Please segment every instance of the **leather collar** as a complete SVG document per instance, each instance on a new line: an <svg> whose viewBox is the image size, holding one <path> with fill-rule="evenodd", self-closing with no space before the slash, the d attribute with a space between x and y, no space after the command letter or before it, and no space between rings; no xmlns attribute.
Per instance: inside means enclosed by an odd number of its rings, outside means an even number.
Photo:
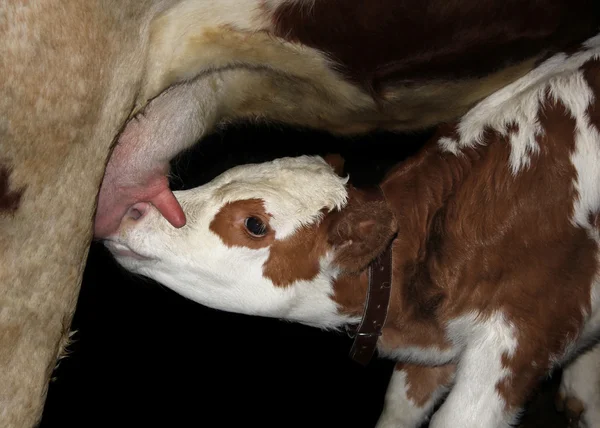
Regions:
<svg viewBox="0 0 600 428"><path fill-rule="evenodd" d="M350 357L361 365L366 366L370 361L375 351L378 340L382 333L382 329L386 321L390 298L392 281L392 246L391 242L386 248L384 252L377 257L369 266L368 279L369 279L364 312L361 322L357 329L355 326L349 326L348 333L354 340L350 353Z"/></svg>

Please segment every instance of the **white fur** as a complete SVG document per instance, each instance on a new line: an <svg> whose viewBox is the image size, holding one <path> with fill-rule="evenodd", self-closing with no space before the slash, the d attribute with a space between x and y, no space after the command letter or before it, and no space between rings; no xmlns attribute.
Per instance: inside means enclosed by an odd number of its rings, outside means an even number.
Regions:
<svg viewBox="0 0 600 428"><path fill-rule="evenodd" d="M582 71L576 71L555 77L549 83L550 94L554 100L560 100L576 123L575 138L575 149L571 156L571 161L577 172L577 176L573 183L578 195L574 202L572 222L575 226L586 229L600 249L600 233L589 221L589 215L600 213L600 135L596 124L591 124L587 112L592 103L596 101L594 92L585 79ZM560 391L563 395L579 399L586 406L579 426L588 428L600 426L600 345L580 356L564 370ZM581 308L586 317L586 323L578 341L571 343L564 355L555 357L557 363L569 358L582 347L597 339L600 328L600 276L597 274L591 288L591 311ZM598 57L598 37L586 43L594 55ZM586 57L578 55L574 64ZM597 259L600 264L600 250Z"/></svg>
<svg viewBox="0 0 600 428"><path fill-rule="evenodd" d="M499 90L476 105L459 121L458 130L459 139L443 138L439 141L441 148L452 153L458 153L462 149L483 143L485 129L492 129L509 138L511 147L510 164L511 171L515 174L530 164L531 158L539 149L536 139L543 132L537 119L542 102L548 89L555 98L563 102L567 107L579 111L580 106L589 104L589 90L581 78L578 68L588 60L600 57L600 35L585 42L587 49L570 56L560 53L550 58L523 77ZM510 125L518 125L518 131L509 135ZM569 87L572 91L564 90Z"/></svg>
<svg viewBox="0 0 600 428"><path fill-rule="evenodd" d="M596 345L594 348L577 358L572 364L565 368L561 381L560 392L564 398L568 397L578 399L584 406L584 410L580 424L580 428L595 428L600 426L600 345Z"/></svg>
<svg viewBox="0 0 600 428"><path fill-rule="evenodd" d="M228 247L209 227L213 219L222 206L232 201L258 198L263 200L267 213L271 215L270 227L275 230L276 239L284 239L300 227L319 221L321 208L340 208L346 203L347 193L345 186L346 180L341 178L319 157L305 157L285 158L262 164L244 165L227 171L208 184L188 191L174 192L188 216L187 226L175 230L154 209L147 213L142 220L121 228L119 235L111 238L106 245L113 250L130 249L143 256L137 258L120 256L116 250L116 259L129 270L153 278L186 297L210 307L233 312L282 318L325 328L335 328L350 321L357 321L338 313L337 306L331 298L333 277L338 272L329 266L330 255L323 256L321 273L312 281L298 281L286 287L275 286L272 281L263 275L263 266L269 257L270 248L252 249L238 246Z"/></svg>
<svg viewBox="0 0 600 428"><path fill-rule="evenodd" d="M578 226L588 229L599 243L598 233L589 222L589 214L595 214L600 212L600 134L596 125L591 124L587 112L588 108L595 99L593 91L584 79L581 71L572 75L570 79L565 79L553 88L553 95L563 101L576 122L575 151L570 158L577 172L577 176L574 185L579 195L575 202L573 222Z"/></svg>
<svg viewBox="0 0 600 428"><path fill-rule="evenodd" d="M386 394L384 408L375 428L416 428L420 426L423 421L427 419L429 413L434 406L447 390L447 387L440 387L433 393L429 401L419 408L407 395L409 385L406 380L406 372L395 370L390 380Z"/></svg>
<svg viewBox="0 0 600 428"><path fill-rule="evenodd" d="M431 428L508 428L517 415L506 413L505 403L496 388L497 383L511 374L502 364L502 357L505 353L510 357L516 351L517 343L514 328L500 311L485 319L479 319L478 314L474 313L462 317L452 322L450 330L456 344L464 344L465 348L460 357L454 385L448 397L442 406L434 415L431 422Z"/></svg>
<svg viewBox="0 0 600 428"><path fill-rule="evenodd" d="M326 208L330 210L339 209L346 204L348 196L345 186L349 178L341 178L334 173L329 165L320 157L300 156L302 157L277 159L267 163L239 166L228 170L205 186L186 193L180 192L183 204L192 208L198 206L196 191L199 195L206 191L210 192L218 209L223 204L234 201L255 198L264 200L265 209L272 217L270 224L275 231L277 239L283 239L294 233L299 227L315 223L321 216L320 210Z"/></svg>

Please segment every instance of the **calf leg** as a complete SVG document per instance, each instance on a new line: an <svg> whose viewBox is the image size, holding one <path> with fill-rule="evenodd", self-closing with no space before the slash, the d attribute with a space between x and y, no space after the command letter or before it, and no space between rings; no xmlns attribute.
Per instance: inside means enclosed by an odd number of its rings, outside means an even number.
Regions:
<svg viewBox="0 0 600 428"><path fill-rule="evenodd" d="M519 355L528 364L516 368L508 365L517 348L517 342L514 327L506 321L500 312L486 320L468 319L457 321L460 325L455 326L457 334L467 334L459 340L464 340L466 345L460 356L453 386L450 393L444 403L431 419L430 428L506 428L511 427L525 401L532 384L532 380L537 378L539 369L529 363L532 359ZM512 376L518 370L519 376Z"/></svg>
<svg viewBox="0 0 600 428"><path fill-rule="evenodd" d="M577 419L579 422L579 426L583 428L590 428L600 426L600 345L597 345L580 356L572 363L564 369L557 403L560 410L564 410L571 421L576 424Z"/></svg>
<svg viewBox="0 0 600 428"><path fill-rule="evenodd" d="M455 367L451 365L434 367L422 366L412 364L398 363L395 368L387 390L384 409L377 424L376 428L418 428L422 422L426 420L436 403L443 395L452 379Z"/></svg>

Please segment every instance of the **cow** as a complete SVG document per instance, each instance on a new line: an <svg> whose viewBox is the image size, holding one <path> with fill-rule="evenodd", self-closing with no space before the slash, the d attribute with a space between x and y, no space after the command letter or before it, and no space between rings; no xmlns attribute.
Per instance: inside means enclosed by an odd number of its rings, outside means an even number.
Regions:
<svg viewBox="0 0 600 428"><path fill-rule="evenodd" d="M188 218L186 226L174 229L153 205L143 201L132 206L116 231L103 240L120 265L130 271L154 279L187 298L214 309L289 320L324 329L348 329L357 335L353 355L359 362L368 362L376 342L379 355L397 361L378 428L415 428L425 421L440 400L444 402L431 418L431 428L505 428L513 425L538 382L558 367L567 365L558 399L579 417L582 428L600 426L600 344L600 260L600 36L595 36L574 53L553 55L526 75L482 100L459 120L439 126L435 135L417 154L394 167L376 188L355 188L335 157L299 156L234 167L203 186L174 193Z"/></svg>
<svg viewBox="0 0 600 428"><path fill-rule="evenodd" d="M92 1L20 0L0 3L0 272L0 423L7 428L32 426L39 420L50 374L69 337L69 331L87 252L94 233L100 238L112 235L133 205L149 201L175 227L182 227L187 219L168 187L169 159L215 129L238 120L278 121L343 134L363 133L374 129L411 130L458 118L480 100L527 73L551 53L575 49L599 29L600 17L596 0L538 0L525 3L519 0L407 0L399 1L317 0L119 0Z"/></svg>

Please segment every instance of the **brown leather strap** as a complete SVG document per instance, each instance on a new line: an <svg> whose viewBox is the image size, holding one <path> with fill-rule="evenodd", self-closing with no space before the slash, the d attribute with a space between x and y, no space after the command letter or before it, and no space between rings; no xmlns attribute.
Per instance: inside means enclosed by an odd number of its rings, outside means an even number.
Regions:
<svg viewBox="0 0 600 428"><path fill-rule="evenodd" d="M361 322L356 332L350 353L350 357L357 362L365 366L369 363L375 351L378 340L382 333L381 331L386 321L390 297L391 285L391 278L392 252L391 243L382 254L369 265L369 280L365 308Z"/></svg>

